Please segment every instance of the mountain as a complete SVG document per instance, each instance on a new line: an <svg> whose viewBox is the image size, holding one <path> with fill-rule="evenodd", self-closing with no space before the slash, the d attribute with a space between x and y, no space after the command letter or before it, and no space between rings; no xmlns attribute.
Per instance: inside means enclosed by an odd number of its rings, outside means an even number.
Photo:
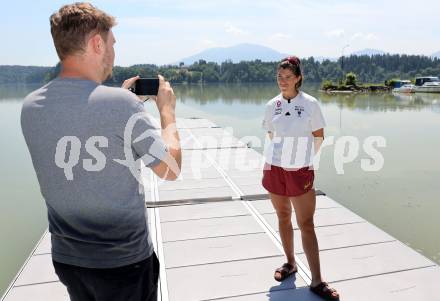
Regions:
<svg viewBox="0 0 440 301"><path fill-rule="evenodd" d="M244 43L229 47L222 47L210 48L203 51L192 56L184 58L172 64L177 64L182 62L186 65L190 65L199 60L202 59L209 62L221 63L225 61L230 60L236 63L242 61L250 61L258 59L262 61L278 61L288 55L277 51L271 48L255 44ZM386 54L385 51L374 49L363 49L350 54L359 56L366 55L370 56L378 54ZM325 60L337 61L337 58L319 56L315 56L315 60L321 62ZM440 56L440 52L435 54Z"/></svg>
<svg viewBox="0 0 440 301"><path fill-rule="evenodd" d="M199 53L192 56L181 59L179 62L184 62L185 65L190 65L195 62L201 59L210 62L215 62L219 63L223 62L227 60L232 60L234 63L242 61L250 61L258 59L262 61L278 61L287 56L286 54L283 54L271 48L259 45L245 43L247 44L239 44L234 46L228 47L209 48Z"/></svg>
<svg viewBox="0 0 440 301"><path fill-rule="evenodd" d="M431 57L435 58L439 58L440 60L440 51L438 51L436 52L432 54L431 53Z"/></svg>
<svg viewBox="0 0 440 301"><path fill-rule="evenodd" d="M366 48L368 49L363 49L358 51L352 52L351 55L355 55L359 56L366 55L370 56L375 55L382 55L387 53L381 50L373 49Z"/></svg>

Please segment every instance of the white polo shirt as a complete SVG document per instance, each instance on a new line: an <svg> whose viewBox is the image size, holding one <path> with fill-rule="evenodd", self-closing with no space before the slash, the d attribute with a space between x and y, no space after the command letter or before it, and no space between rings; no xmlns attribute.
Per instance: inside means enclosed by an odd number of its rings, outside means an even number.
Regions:
<svg viewBox="0 0 440 301"><path fill-rule="evenodd" d="M265 145L264 155L267 163L285 168L301 168L313 165L314 147L314 137L312 132L324 128L326 124L318 102L315 98L301 91L300 91L295 98L288 100L283 98L282 93L275 97L267 103L263 123L263 128L269 132L273 132L273 139Z"/></svg>

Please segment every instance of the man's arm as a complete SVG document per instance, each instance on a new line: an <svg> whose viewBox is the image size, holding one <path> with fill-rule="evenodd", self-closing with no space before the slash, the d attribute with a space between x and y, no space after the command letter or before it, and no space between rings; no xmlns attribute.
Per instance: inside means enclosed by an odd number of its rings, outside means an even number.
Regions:
<svg viewBox="0 0 440 301"><path fill-rule="evenodd" d="M165 81L163 77L159 75L159 86L158 95L150 98L155 100L160 116L162 132L161 133L162 139L168 151L158 164L151 167L154 173L161 178L167 180L174 180L179 176L181 169L181 153L180 140L176 125L175 109L176 103L176 98L172 89L169 83ZM126 80L121 87L127 89L134 85L135 81L140 78L137 76ZM139 98L140 102L144 99Z"/></svg>
<svg viewBox="0 0 440 301"><path fill-rule="evenodd" d="M170 180L174 180L179 176L181 169L181 153L180 140L176 125L175 109L176 103L176 98L169 82L165 81L163 77L159 75L159 87L158 94L155 100L160 116L163 140L168 149L168 154L160 163L152 167L153 172L162 179Z"/></svg>
<svg viewBox="0 0 440 301"><path fill-rule="evenodd" d="M153 172L158 176L163 179L170 180L175 180L179 176L181 169L181 154L180 141L176 125L175 115L174 110L168 110L160 111L160 115L162 131L162 137L168 149L168 153L164 159L158 164L152 167Z"/></svg>

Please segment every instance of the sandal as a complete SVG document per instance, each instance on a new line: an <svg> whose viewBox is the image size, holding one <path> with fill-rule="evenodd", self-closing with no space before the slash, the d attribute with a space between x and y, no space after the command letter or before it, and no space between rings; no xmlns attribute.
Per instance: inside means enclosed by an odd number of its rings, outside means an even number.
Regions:
<svg viewBox="0 0 440 301"><path fill-rule="evenodd" d="M281 267L275 270L274 279L279 282L281 282L293 274L297 273L297 269L292 265L288 263L284 263ZM282 277L277 278L276 276L278 272L281 276Z"/></svg>
<svg viewBox="0 0 440 301"><path fill-rule="evenodd" d="M337 291L329 286L327 282L321 282L321 283L314 287L310 286L310 290L317 295L325 300L339 300L339 295Z"/></svg>

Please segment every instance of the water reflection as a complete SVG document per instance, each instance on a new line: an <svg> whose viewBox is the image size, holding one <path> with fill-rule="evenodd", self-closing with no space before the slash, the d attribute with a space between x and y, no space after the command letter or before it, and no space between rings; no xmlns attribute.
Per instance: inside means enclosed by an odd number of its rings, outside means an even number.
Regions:
<svg viewBox="0 0 440 301"><path fill-rule="evenodd" d="M179 85L174 88L176 94L184 104L189 99L198 103L203 104L218 102L229 104L236 102L244 104L261 104L265 103L276 95L279 91L276 84L243 84L239 85L235 84L222 84L200 85Z"/></svg>
<svg viewBox="0 0 440 301"><path fill-rule="evenodd" d="M25 96L34 90L40 87L42 85L40 84L0 84L0 102L3 101L22 101Z"/></svg>
<svg viewBox="0 0 440 301"><path fill-rule="evenodd" d="M319 91L319 86L315 85L305 85L304 91L318 98L324 104L336 104L342 109L369 111L376 111L380 112L406 110L418 110L430 108L437 112L440 110L440 94L433 94L419 93L410 95L385 93L373 93L331 94ZM263 104L276 95L279 91L275 84L250 84L248 85L210 85L200 86L194 85L188 86L184 85L175 87L176 93L182 103L184 103L190 100L203 105L208 103L219 102L229 104L236 102L243 104Z"/></svg>
<svg viewBox="0 0 440 301"><path fill-rule="evenodd" d="M392 95L402 104L406 106L412 106L431 107L434 112L440 113L440 94L432 93L414 93L410 94L400 93L396 93Z"/></svg>
<svg viewBox="0 0 440 301"><path fill-rule="evenodd" d="M313 84L308 84L303 87L304 91L316 97L324 104L337 104L339 108L351 110L372 111L384 112L389 111L430 109L435 112L440 112L440 94L418 93L413 94L395 93L371 93L331 94L319 91L319 85ZM279 91L275 83L266 83L264 84L219 84L197 85L175 85L174 89L177 96L182 103L193 102L203 105L210 103L218 103L231 104L236 103L262 105L277 94ZM0 101L22 101L26 95L40 86L39 84L2 84L0 87Z"/></svg>
<svg viewBox="0 0 440 301"><path fill-rule="evenodd" d="M350 94L331 94L323 92L319 92L318 98L324 103L337 103L339 106L347 109L384 112L388 111L411 110L419 110L428 108L438 106L440 102L440 94L433 94L419 93L410 95L406 94L378 93L362 93L358 94L354 93Z"/></svg>

